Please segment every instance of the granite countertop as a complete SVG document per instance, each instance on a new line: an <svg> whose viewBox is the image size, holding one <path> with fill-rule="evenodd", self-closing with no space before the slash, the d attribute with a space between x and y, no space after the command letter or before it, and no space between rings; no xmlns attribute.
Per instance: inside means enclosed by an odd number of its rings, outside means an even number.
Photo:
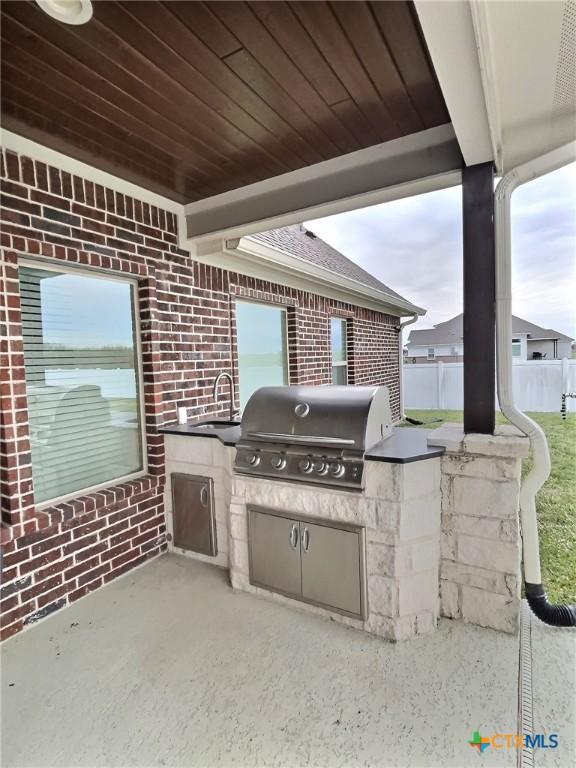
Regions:
<svg viewBox="0 0 576 768"><path fill-rule="evenodd" d="M160 427L158 431L161 433L187 436L215 438L220 440L224 445L234 447L240 439L241 433L240 428L240 424L216 429L209 428L207 425L217 423L218 419L208 419L210 420L185 424L176 424Z"/></svg>
<svg viewBox="0 0 576 768"><path fill-rule="evenodd" d="M409 463L439 457L445 452L445 448L440 446L429 446L426 441L430 430L423 428L403 428L395 427L391 436L381 441L366 452L365 456L366 460L394 463Z"/></svg>
<svg viewBox="0 0 576 768"><path fill-rule="evenodd" d="M445 451L445 447L427 445L429 430L420 428L400 428L396 427L390 437L378 443L366 452L365 460L393 463L407 463L440 457ZM210 428L206 424L214 424L218 420L213 419L203 422L199 422L181 425L169 425L158 429L160 433L186 436L215 438L227 446L234 447L240 439L241 433L240 424L216 429Z"/></svg>

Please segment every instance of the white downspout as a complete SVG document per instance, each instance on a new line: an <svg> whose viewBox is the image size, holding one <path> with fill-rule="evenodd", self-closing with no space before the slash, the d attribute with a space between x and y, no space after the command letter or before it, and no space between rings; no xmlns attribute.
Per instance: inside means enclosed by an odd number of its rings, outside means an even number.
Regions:
<svg viewBox="0 0 576 768"><path fill-rule="evenodd" d="M404 363L403 354L403 329L409 325L413 324L419 319L419 315L415 314L405 321L400 323L397 327L399 336L399 380L400 420L405 420L404 405L403 367Z"/></svg>
<svg viewBox="0 0 576 768"><path fill-rule="evenodd" d="M512 289L511 266L511 223L510 219L511 195L518 186L561 167L574 160L576 142L564 146L511 170L500 180L495 193L496 282L497 388L501 412L530 439L533 456L533 468L522 481L520 493L520 516L522 533L524 574L527 598L533 610L543 620L557 625L576 626L576 606L552 606L548 603L542 584L535 499L536 495L550 474L551 465L547 440L541 427L514 405L512 383Z"/></svg>

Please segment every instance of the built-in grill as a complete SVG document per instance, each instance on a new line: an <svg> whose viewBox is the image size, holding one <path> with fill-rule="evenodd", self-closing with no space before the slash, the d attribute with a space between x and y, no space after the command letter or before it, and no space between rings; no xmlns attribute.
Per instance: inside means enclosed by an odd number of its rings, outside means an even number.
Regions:
<svg viewBox="0 0 576 768"><path fill-rule="evenodd" d="M235 469L239 473L268 478L291 480L341 487L362 488L364 471L364 453L392 433L392 425L388 388L383 386L336 386L304 386L263 387L256 391L247 403L242 417L241 438L237 445Z"/></svg>

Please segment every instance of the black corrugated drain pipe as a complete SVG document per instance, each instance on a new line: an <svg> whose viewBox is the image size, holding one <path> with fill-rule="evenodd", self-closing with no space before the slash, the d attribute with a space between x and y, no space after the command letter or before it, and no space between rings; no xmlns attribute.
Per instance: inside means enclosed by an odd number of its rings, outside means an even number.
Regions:
<svg viewBox="0 0 576 768"><path fill-rule="evenodd" d="M525 581L525 591L526 599L532 611L540 620L549 625L561 627L576 627L576 605L560 604L550 604L543 584L532 584Z"/></svg>

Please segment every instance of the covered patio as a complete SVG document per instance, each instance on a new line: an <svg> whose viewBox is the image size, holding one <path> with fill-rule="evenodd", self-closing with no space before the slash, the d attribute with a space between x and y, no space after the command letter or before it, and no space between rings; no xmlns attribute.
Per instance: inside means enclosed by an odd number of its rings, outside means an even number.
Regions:
<svg viewBox="0 0 576 768"><path fill-rule="evenodd" d="M574 3L521 3L503 2L418 2L391 3L96 3L89 23L73 26L48 19L36 3L2 3L6 179L12 203L3 228L6 327L10 331L2 364L11 382L2 393L2 535L8 559L7 621L2 666L2 764L8 768L36 766L370 766L575 765L575 633L545 627L520 604L520 535L517 522L520 461L528 451L516 433L495 433L495 177L552 150L574 155L574 112L569 79ZM254 233L458 184L463 185L464 343L464 430L446 433L439 444L448 454L437 473L433 600L428 634L394 645L276 597L276 602L232 589L226 570L178 556L171 541L170 474L163 427L175 420L178 381L196 372L194 353L169 335L181 320L170 296L204 291L193 312L211 314L203 302L218 302L223 270L238 270L246 281L285 272L287 286L297 278L280 263L269 264L254 251L240 262L242 238ZM25 254L111 273L125 271L137 279L143 335L142 472L117 485L80 488L77 499L56 497L49 506L35 503L18 287L18 263ZM468 743L484 736L558 734L559 749L478 748ZM205 417L219 414L207 376L198 375L185 404ZM211 358L235 381L231 319L215 319L229 336ZM229 520L219 528L221 564L231 565L238 539ZM218 500L232 518L229 482L224 478ZM440 528L441 519L474 524L473 530ZM196 455L197 475L209 472ZM225 477L224 465L209 468Z"/></svg>
<svg viewBox="0 0 576 768"><path fill-rule="evenodd" d="M491 722L495 734L517 732L519 638L444 619L434 635L395 646L292 608L231 591L224 571L172 555L153 561L9 642L4 651L2 672L3 764L7 768L31 766L249 766L476 766L480 759L469 743L480 723ZM561 750L539 750L536 765L573 766L574 748L574 713L571 705L576 657L573 639L534 620L532 628L534 666L530 666L529 634L524 636L522 669L533 674L533 733L557 731ZM517 750L489 748L482 756L482 766L516 766Z"/></svg>
<svg viewBox="0 0 576 768"><path fill-rule="evenodd" d="M495 176L575 140L572 68L574 10L570 2L522 3L502 2L469 1L258 3L230 2L110 2L97 4L85 24L48 20L35 3L3 2L3 116L6 147L35 155L42 144L49 159L62 152L70 160L68 172L96 168L100 180L118 176L127 194L144 187L152 204L167 203L178 219L178 245L200 263L226 267L244 235L460 184L463 189L464 337L467 353L464 374L464 419L466 432L491 434L494 430L495 252L493 221ZM244 272L260 277L264 265L255 260Z"/></svg>

